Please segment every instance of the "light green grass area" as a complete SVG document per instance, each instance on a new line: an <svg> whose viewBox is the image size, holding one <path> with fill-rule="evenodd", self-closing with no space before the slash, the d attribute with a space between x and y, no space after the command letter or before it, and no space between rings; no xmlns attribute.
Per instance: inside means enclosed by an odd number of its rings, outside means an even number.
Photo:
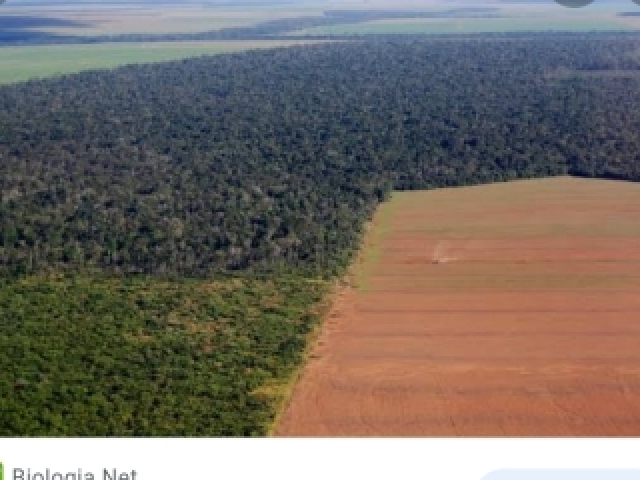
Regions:
<svg viewBox="0 0 640 480"><path fill-rule="evenodd" d="M508 291L516 289L520 291L527 290L566 290L570 291L581 290L614 291L633 291L640 283L640 276L628 274L624 275L606 274L564 274L560 273L552 274L547 273L535 274L524 273L516 274L501 274L494 271L483 274L471 275L464 273L447 275L444 268L440 268L439 274L431 277L412 275L387 276L375 282L371 281L366 291L371 293L396 291L406 293L447 291L451 292L462 291L470 292L475 291L498 290Z"/></svg>
<svg viewBox="0 0 640 480"><path fill-rule="evenodd" d="M427 34L511 32L520 31L611 31L632 30L637 29L632 24L621 22L612 15L566 16L541 16L522 16L487 18L452 18L381 20L361 23L327 26L300 30L292 33L292 35L316 35L325 34L330 35L353 34Z"/></svg>
<svg viewBox="0 0 640 480"><path fill-rule="evenodd" d="M11 83L36 78L46 77L92 69L111 68L128 64L157 62L203 55L208 55L243 51L253 49L261 49L306 44L311 42L293 40L289 41L220 41L198 42L118 43L97 44L11 47L0 48L0 83Z"/></svg>
<svg viewBox="0 0 640 480"><path fill-rule="evenodd" d="M397 212L398 206L402 203L395 201L387 201L379 206L378 210L372 222L368 225L366 233L364 237L362 248L358 256L354 267L352 273L355 288L361 291L367 291L371 286L369 282L373 270L380 260L382 252L382 246L386 236L390 233L390 224L392 219ZM395 194L391 197L395 199Z"/></svg>
<svg viewBox="0 0 640 480"><path fill-rule="evenodd" d="M603 222L596 227L589 225L574 225L563 223L546 222L541 220L520 226L516 229L508 224L481 222L474 223L468 222L461 226L454 224L442 224L431 227L402 228L401 232L411 234L437 235L448 238L459 239L471 238L480 239L490 239L502 237L521 238L541 237L552 238L614 238L640 237L640 226L635 225L621 224L614 222Z"/></svg>

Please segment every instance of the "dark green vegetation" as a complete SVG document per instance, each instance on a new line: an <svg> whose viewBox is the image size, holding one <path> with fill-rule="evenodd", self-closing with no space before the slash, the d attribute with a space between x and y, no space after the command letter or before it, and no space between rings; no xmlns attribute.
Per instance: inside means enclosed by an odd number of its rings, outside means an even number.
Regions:
<svg viewBox="0 0 640 480"><path fill-rule="evenodd" d="M263 393L284 382L298 361L313 317L309 314L326 285L301 279L330 278L344 271L375 208L394 189L421 189L565 174L640 180L637 100L640 94L640 76L627 74L640 69L639 41L632 35L563 35L488 36L469 39L377 38L366 42L281 49L92 72L0 88L0 270L6 279L0 298L0 362L1 434L243 435L264 433L278 403ZM62 272L68 279L51 279ZM212 282L223 290L207 289Z"/></svg>
<svg viewBox="0 0 640 480"><path fill-rule="evenodd" d="M207 282L183 281L166 282L150 279L104 279L83 276L71 278L37 276L0 286L0 363L2 370L0 377L0 435L115 436L265 435L272 421L274 410L282 399L276 387L287 380L299 362L307 334L316 320L307 308L322 296L324 284L297 278L281 277L270 279L222 279Z"/></svg>
<svg viewBox="0 0 640 480"><path fill-rule="evenodd" d="M575 70L637 69L640 62L634 37L555 36L551 37L445 41L408 40L283 49L85 73L51 81L32 82L0 89L0 247L0 271L9 276L50 270L100 268L112 273L205 276L224 270L275 271L295 269L316 274L341 272L356 245L364 222L390 190L459 185L570 172L638 178L636 127L640 113L633 107L639 89L634 77L598 76L575 78L555 75L561 68Z"/></svg>

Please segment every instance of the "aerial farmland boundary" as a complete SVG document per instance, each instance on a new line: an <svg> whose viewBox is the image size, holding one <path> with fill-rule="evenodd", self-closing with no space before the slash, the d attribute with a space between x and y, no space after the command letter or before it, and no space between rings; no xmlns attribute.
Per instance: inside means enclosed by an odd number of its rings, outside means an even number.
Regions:
<svg viewBox="0 0 640 480"><path fill-rule="evenodd" d="M476 397L505 390L500 362L512 362L508 375L530 372L535 389L522 382L513 392L523 396L528 391L548 406L557 391L575 397L576 385L540 383L542 373L608 374L609 383L594 378L604 396L620 390L633 393L633 358L608 358L596 346L623 354L634 339L634 325L622 318L635 308L636 200L622 181L581 199L579 190L600 182L572 183L563 195L534 182L544 195L526 189L529 182L494 182L568 174L638 180L637 109L631 108L638 93L637 76L609 74L639 67L637 39L618 34L542 34L434 39L412 36L265 50L92 71L0 87L0 271L0 321L5 329L0 341L0 396L5 399L0 428L7 435L131 436L189 435L252 436L267 435L285 388L304 357L326 287L350 267L370 218L395 208L375 235L342 311L317 361L326 361L338 342L355 358L366 358L376 371L395 371L382 357L405 345L399 385L375 387L376 375L359 378L349 365L326 376L328 384L342 391L396 392L399 406L412 398L410 385L450 367L452 382L481 365L487 384L457 388ZM551 357L575 331L570 358L535 363L544 348ZM585 310L622 319L609 330L595 320L579 321ZM412 422L432 429L443 415L422 411ZM450 388L442 382L419 387L427 395ZM460 433L470 429L471 410L457 419ZM494 355L457 348L472 341ZM492 193L518 188L492 204ZM532 350L525 337L542 341L542 350ZM461 328L472 310L475 328ZM390 333L384 317L398 319ZM593 74L553 75L560 70ZM553 422L542 409L540 424ZM505 345L521 351L518 358Z"/></svg>
<svg viewBox="0 0 640 480"><path fill-rule="evenodd" d="M542 436L637 435L640 429L635 417L640 402L640 342L640 301L637 297L640 242L640 229L635 227L640 207L631 208L640 197L640 184L565 177L469 187L399 193L381 207L350 274L348 292L336 299L314 349L315 357L310 359L275 433L284 436ZM470 261L482 264L486 275L461 284L451 281L426 287L416 286L414 278L420 271L424 277L462 279ZM433 261L430 253L445 241L457 258L444 264ZM509 265L517 266L504 286L485 281ZM609 281L612 288L603 290L572 282L577 277ZM516 231L525 226L531 235L511 237L492 228L500 222ZM478 238L469 239L465 221L479 223ZM574 261L566 262L564 244L575 242ZM385 278L388 271L398 271L397 288L393 288ZM553 232L555 220L567 225L561 236ZM544 281L534 289L526 287L537 276ZM502 247L510 241L514 247L502 258ZM613 220L606 211L617 212L617 206L625 206ZM402 272L414 273L403 280ZM613 272L633 274L616 277Z"/></svg>

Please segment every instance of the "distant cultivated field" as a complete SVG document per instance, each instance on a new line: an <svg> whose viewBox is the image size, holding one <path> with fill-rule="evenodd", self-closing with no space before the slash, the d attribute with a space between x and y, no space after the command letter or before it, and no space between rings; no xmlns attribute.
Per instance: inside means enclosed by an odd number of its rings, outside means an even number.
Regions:
<svg viewBox="0 0 640 480"><path fill-rule="evenodd" d="M156 62L205 55L235 52L253 49L259 49L306 44L312 42L293 41L224 41L190 42L124 43L7 47L0 47L0 83L9 83L31 79L100 68L110 68L128 64Z"/></svg>
<svg viewBox="0 0 640 480"><path fill-rule="evenodd" d="M321 15L321 10L309 8L284 8L236 7L238 8L188 5L180 7L170 6L162 6L144 7L127 5L109 8L96 6L80 9L69 7L48 8L4 7L0 13L5 16L33 17L42 25L32 28L38 31L66 35L92 35L138 33L187 33L217 30L222 28L246 26L275 19L309 15ZM59 24L49 26L47 20L51 20Z"/></svg>
<svg viewBox="0 0 640 480"><path fill-rule="evenodd" d="M563 177L493 185L397 194L379 209L349 286L338 295L322 335L278 428L280 435L376 436L409 435L443 436L640 436L640 184Z"/></svg>
<svg viewBox="0 0 640 480"><path fill-rule="evenodd" d="M546 15L538 13L533 15L507 15L503 17L487 18L443 18L421 19L388 19L359 23L319 27L296 31L291 35L314 35L325 34L329 35L354 34L426 34L512 32L523 31L613 31L632 30L640 28L640 23L621 19L612 14L588 15Z"/></svg>

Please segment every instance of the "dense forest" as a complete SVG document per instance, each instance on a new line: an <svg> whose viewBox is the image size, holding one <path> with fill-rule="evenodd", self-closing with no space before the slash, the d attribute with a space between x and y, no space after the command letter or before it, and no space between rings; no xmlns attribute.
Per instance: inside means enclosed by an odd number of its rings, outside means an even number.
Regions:
<svg viewBox="0 0 640 480"><path fill-rule="evenodd" d="M640 95L640 41L632 34L543 34L443 39L373 37L366 41L277 49L91 72L0 87L0 370L0 435L264 435L277 407L274 395L303 358L304 339L315 323L314 307L328 290L328 281L346 269L372 211L395 189L424 189L564 174L640 180L640 112L635 106Z"/></svg>
<svg viewBox="0 0 640 480"><path fill-rule="evenodd" d="M284 268L332 274L344 267L357 243L365 220L392 189L430 188L566 173L638 179L638 110L634 108L640 88L637 76L628 74L640 66L635 36L563 35L480 41L396 40L284 49L90 72L47 81L34 81L0 89L0 271L6 276L61 269L98 268L114 273L204 276L228 270L272 271ZM610 75L614 69L626 71L625 75Z"/></svg>

